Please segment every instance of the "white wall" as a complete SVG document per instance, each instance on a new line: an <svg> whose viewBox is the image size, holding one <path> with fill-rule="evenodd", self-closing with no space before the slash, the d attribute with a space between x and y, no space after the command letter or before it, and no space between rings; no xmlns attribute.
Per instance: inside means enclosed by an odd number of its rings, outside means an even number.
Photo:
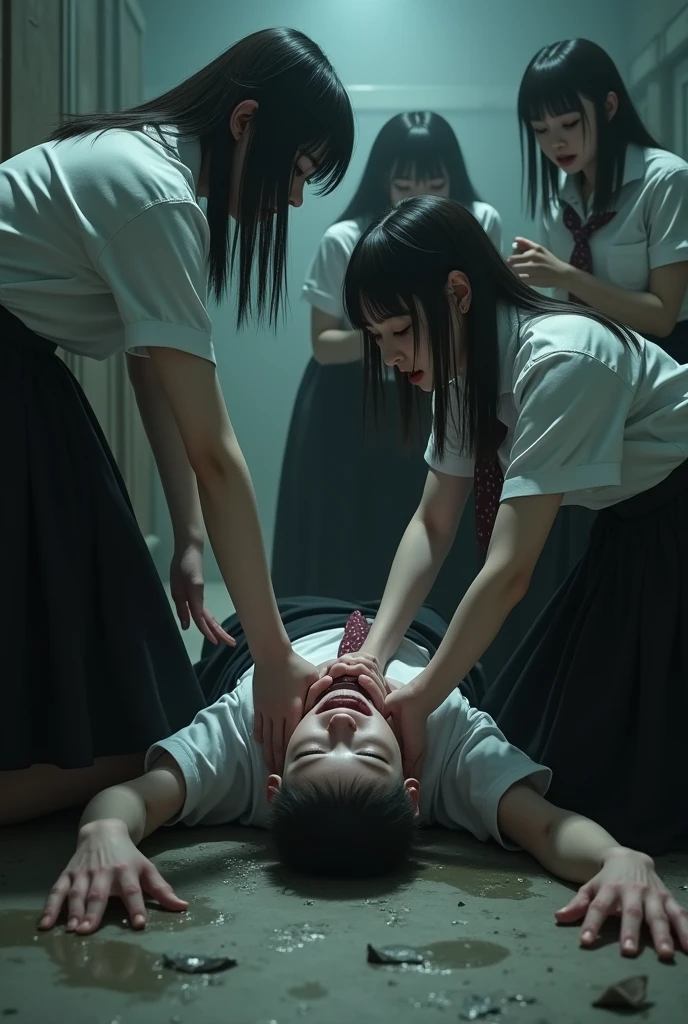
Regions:
<svg viewBox="0 0 688 1024"><path fill-rule="evenodd" d="M685 0L630 0L627 9L629 56L632 60L651 41L652 37L661 32L672 19L687 5Z"/></svg>
<svg viewBox="0 0 688 1024"><path fill-rule="evenodd" d="M520 156L515 110L516 93L525 65L539 47L557 39L578 36L590 37L607 49L623 69L628 55L626 4L623 0L576 0L576 4L549 0L360 0L258 0L250 4L228 0L141 0L147 23L144 58L144 87L147 98L164 90L201 67L238 38L261 28L285 24L308 33L324 48L345 84L445 86L444 93L456 91L457 105L451 116L477 189L502 215L507 242L530 227L521 212ZM296 391L309 355L308 309L298 295L310 259L325 228L336 219L356 185L373 138L385 120L401 110L424 106L392 92L385 95L386 110L361 109L356 153L346 182L333 197L310 199L292 217L289 270L290 314L277 335L248 328L236 337L228 307L214 310L213 317L219 372L231 416L253 476L268 552L271 546L281 459ZM170 530L163 499L158 491L158 532L161 538L159 567L164 574L170 553ZM208 557L207 579L220 579L216 567Z"/></svg>

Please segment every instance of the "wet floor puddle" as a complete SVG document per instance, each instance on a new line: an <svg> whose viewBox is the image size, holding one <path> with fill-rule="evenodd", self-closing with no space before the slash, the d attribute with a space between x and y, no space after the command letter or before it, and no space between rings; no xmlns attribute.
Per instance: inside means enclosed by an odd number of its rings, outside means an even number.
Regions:
<svg viewBox="0 0 688 1024"><path fill-rule="evenodd" d="M156 999L172 987L183 1000L188 1002L198 988L221 983L221 979L200 975L191 980L162 967L161 953L148 951L136 943L122 939L105 938L102 931L90 936L81 936L66 932L62 924L47 932L37 932L38 914L28 910L11 910L0 913L0 951L12 949L15 955L2 958L11 963L22 964L26 962L20 950L36 948L43 949L59 970L57 984L72 988L96 988L128 994L144 999ZM194 927L222 926L230 920L231 915L218 913L208 901L198 898L192 902L190 909L186 914L174 914L150 908L146 932L178 934ZM118 912L108 911L105 924L118 926L123 932L129 929L120 907Z"/></svg>
<svg viewBox="0 0 688 1024"><path fill-rule="evenodd" d="M510 875L496 869L490 870L463 865L447 864L443 865L427 864L420 869L419 875L420 879L443 883L469 895L477 897L522 900L537 895L531 891L532 884L531 880L522 876Z"/></svg>
<svg viewBox="0 0 688 1024"><path fill-rule="evenodd" d="M486 967L499 963L509 956L511 952L505 947L488 941L461 939L440 941L423 946L418 946L417 950L424 959L422 964L381 965L381 969L392 972L449 975L455 970Z"/></svg>
<svg viewBox="0 0 688 1024"><path fill-rule="evenodd" d="M301 1000L311 1000L323 998L327 996L330 992L323 986L316 982L309 982L302 985L293 987L288 989L288 993L295 998Z"/></svg>

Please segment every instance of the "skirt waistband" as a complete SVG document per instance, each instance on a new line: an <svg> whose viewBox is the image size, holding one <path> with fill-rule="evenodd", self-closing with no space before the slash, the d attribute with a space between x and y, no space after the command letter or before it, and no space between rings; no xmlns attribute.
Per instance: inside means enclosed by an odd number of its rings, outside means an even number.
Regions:
<svg viewBox="0 0 688 1024"><path fill-rule="evenodd" d="M625 500L609 508L608 512L625 519L630 519L643 516L657 509L671 501L682 493L688 491L688 460L685 460L663 480L652 488Z"/></svg>
<svg viewBox="0 0 688 1024"><path fill-rule="evenodd" d="M42 355L53 355L58 348L57 344L39 336L18 318L0 304L0 343L5 342L31 351Z"/></svg>

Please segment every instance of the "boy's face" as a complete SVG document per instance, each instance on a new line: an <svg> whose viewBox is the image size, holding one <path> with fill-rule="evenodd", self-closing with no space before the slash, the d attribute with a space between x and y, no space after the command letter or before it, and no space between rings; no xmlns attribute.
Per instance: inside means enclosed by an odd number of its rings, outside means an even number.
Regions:
<svg viewBox="0 0 688 1024"><path fill-rule="evenodd" d="M403 778L400 746L384 714L384 695L372 684L366 688L356 683L339 679L326 691L317 697L313 706L307 711L291 737L285 756L284 779L289 785L309 784L317 786L349 784L355 780L366 783L392 784ZM280 776L271 776L268 782L268 800L281 785ZM407 790L417 804L418 783L414 780L404 780ZM307 709L311 702L306 699Z"/></svg>

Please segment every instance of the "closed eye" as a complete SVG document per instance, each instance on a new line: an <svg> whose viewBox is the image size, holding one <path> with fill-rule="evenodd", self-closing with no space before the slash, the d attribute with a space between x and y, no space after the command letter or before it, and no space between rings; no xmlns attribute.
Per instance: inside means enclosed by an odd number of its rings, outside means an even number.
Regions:
<svg viewBox="0 0 688 1024"><path fill-rule="evenodd" d="M401 330L393 332L395 337L402 337L406 335L410 329L412 325L408 325L408 326Z"/></svg>
<svg viewBox="0 0 688 1024"><path fill-rule="evenodd" d="M370 757L389 765L389 761L384 757L372 751L357 751L357 756ZM319 755L325 754L325 751L318 749L313 749L309 750L303 751L294 757L294 762L308 756Z"/></svg>

